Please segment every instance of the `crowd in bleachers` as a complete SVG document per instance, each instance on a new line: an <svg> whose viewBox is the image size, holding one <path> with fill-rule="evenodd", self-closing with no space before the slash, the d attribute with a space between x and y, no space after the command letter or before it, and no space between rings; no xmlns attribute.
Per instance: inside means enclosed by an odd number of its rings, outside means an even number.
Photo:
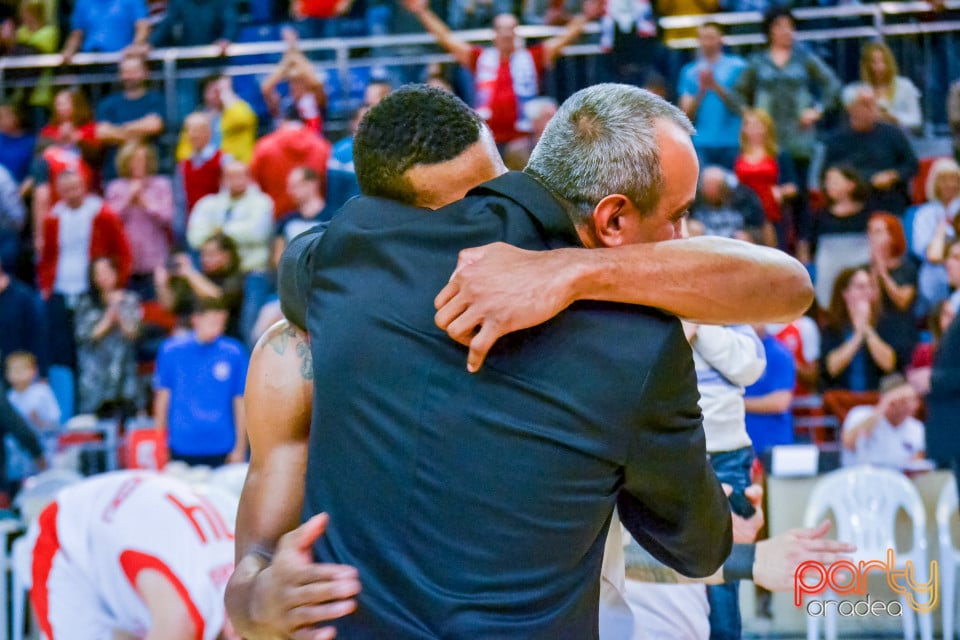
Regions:
<svg viewBox="0 0 960 640"><path fill-rule="evenodd" d="M545 94L544 74L564 72L557 62L564 47L577 41L589 21L599 21L603 68L610 79L642 85L677 102L695 123L702 174L698 200L690 210L691 232L732 237L778 247L809 265L817 290L817 304L796 324L759 329L769 352L779 343L791 353L790 373L748 392L748 410L758 425L789 416L793 398L828 390L875 394L887 374L904 372L924 394L938 338L960 306L960 244L960 168L952 158L918 159L915 142L928 114L943 112L960 131L960 83L937 108L922 110L920 101L932 99L899 71L893 50L882 42L862 42L859 69L838 69L827 51L799 42L791 11L761 2L535 2L408 0L398 3L303 0L284 8L265 1L242 6L232 0L178 0L148 4L142 0L25 0L17 7L1 6L0 48L8 55L60 52L66 65L80 52L121 52L116 90L92 104L85 88L60 85L51 69L35 73L32 87L9 92L0 108L0 353L6 362L11 401L44 438L77 412L111 418L147 414L171 429L171 446L177 458L214 464L242 459L242 355L280 314L274 289L278 258L293 236L332 217L357 190L350 135L365 111L406 79L424 81L461 93L488 122L510 168L521 169L557 103ZM426 31L453 56L458 68L381 69L368 79L346 133L337 140L327 117L333 82L300 47L301 38L411 32ZM177 81L177 113L148 81L148 52L158 47L215 44L226 54L245 29L266 29L286 42L284 55L253 93L239 90L227 72ZM656 17L764 8L767 43L745 58L723 49L723 28L711 21L693 30L661 30ZM550 39L523 44L515 32L521 22L563 26ZM460 39L455 29L489 26L495 30L491 46L475 46ZM696 53L673 49L664 44L694 34L699 41ZM202 422L207 448L175 425ZM788 426L779 438L758 438L767 446L794 440ZM196 372L204 357L217 364L206 378Z"/></svg>

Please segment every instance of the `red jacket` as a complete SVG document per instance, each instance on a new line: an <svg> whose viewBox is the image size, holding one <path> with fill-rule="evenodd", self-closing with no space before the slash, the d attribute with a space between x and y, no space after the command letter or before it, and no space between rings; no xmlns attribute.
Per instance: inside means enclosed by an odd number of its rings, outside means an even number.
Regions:
<svg viewBox="0 0 960 640"><path fill-rule="evenodd" d="M89 253L91 261L104 256L112 257L117 261L119 286L124 287L131 272L132 255L129 243L120 218L104 203L93 219L93 227ZM59 254L59 216L49 215L43 220L43 243L41 255L37 267L38 284L42 294L47 297L52 293L56 277Z"/></svg>
<svg viewBox="0 0 960 640"><path fill-rule="evenodd" d="M300 167L309 167L317 173L321 182L321 196L326 194L326 169L332 146L327 140L303 127L284 125L274 132L263 137L255 144L250 170L252 176L263 192L270 196L274 203L274 216L278 218L296 209L296 204L288 194L286 183L289 173L294 169Z"/></svg>
<svg viewBox="0 0 960 640"><path fill-rule="evenodd" d="M187 206L186 213L188 218L195 204L204 196L216 193L220 190L222 174L223 153L218 149L213 155L196 168L190 159L185 160L181 162L181 167Z"/></svg>

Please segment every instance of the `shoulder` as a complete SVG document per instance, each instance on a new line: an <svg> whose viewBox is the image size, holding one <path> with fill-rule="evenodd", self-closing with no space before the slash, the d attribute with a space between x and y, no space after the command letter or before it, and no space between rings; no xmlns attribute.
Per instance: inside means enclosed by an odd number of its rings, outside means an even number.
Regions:
<svg viewBox="0 0 960 640"><path fill-rule="evenodd" d="M230 336L221 336L218 340L218 349L224 354L233 358L243 360L245 363L247 356L246 349L240 341Z"/></svg>
<svg viewBox="0 0 960 640"><path fill-rule="evenodd" d="M910 79L903 76L897 76L894 81L894 88L895 94L899 95L914 97L920 97L920 91Z"/></svg>

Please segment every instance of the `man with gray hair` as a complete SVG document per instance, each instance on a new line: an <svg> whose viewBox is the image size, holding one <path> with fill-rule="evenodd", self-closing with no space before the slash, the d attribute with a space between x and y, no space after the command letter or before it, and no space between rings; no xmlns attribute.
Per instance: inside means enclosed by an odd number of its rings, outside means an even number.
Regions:
<svg viewBox="0 0 960 640"><path fill-rule="evenodd" d="M292 290L284 305L306 319L316 384L302 517L329 513L328 533L314 544L315 561L355 565L364 583L357 612L337 623L337 631L348 637L437 638L442 637L589 638L597 636L597 588L604 542L615 502L629 531L659 560L687 575L710 575L730 552L731 523L726 498L707 462L692 357L678 320L652 310L597 302L578 303L546 325L502 340L483 370L473 375L462 369L463 350L436 327L428 309L463 248L501 240L531 250L612 247L674 238L696 191L697 165L688 119L677 109L646 91L623 85L600 85L574 94L548 125L525 173L509 173L479 186L463 200L432 213L383 200L380 208L354 200L335 218L293 278L313 286Z"/></svg>

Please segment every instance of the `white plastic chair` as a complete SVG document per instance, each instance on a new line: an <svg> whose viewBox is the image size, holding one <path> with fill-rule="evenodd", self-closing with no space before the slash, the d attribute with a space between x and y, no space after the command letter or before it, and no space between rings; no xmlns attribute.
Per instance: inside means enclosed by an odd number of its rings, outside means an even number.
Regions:
<svg viewBox="0 0 960 640"><path fill-rule="evenodd" d="M212 471L207 481L209 484L221 487L239 497L242 491L248 469L248 463L235 463L222 466Z"/></svg>
<svg viewBox="0 0 960 640"><path fill-rule="evenodd" d="M804 527L814 527L831 511L835 517L837 539L855 544L858 550L850 557L855 566L861 561L886 560L888 548L894 550L897 568L903 568L908 561L912 562L915 579L924 584L929 578L926 543L926 514L921 497L912 483L900 472L868 466L858 466L833 472L820 479L815 486L809 499L804 518ZM906 512L912 522L913 549L907 550L898 548L895 533L897 514L902 509ZM915 613L908 605L905 596L900 596L905 639L912 640L916 633ZM836 607L825 607L824 615L826 639L835 640L837 636ZM922 640L932 640L932 618L930 613L919 614ZM812 640L819 638L819 616L808 616L807 639ZM828 591L821 595L825 599L832 599L836 596Z"/></svg>
<svg viewBox="0 0 960 640"><path fill-rule="evenodd" d="M942 599L941 605L942 615L942 627L944 640L953 640L955 631L954 627L956 612L956 574L957 568L960 563L960 549L954 545L951 535L951 523L958 511L958 499L956 483L952 478L945 484L939 496L936 511L936 518L938 529L939 553L939 559L941 571Z"/></svg>

